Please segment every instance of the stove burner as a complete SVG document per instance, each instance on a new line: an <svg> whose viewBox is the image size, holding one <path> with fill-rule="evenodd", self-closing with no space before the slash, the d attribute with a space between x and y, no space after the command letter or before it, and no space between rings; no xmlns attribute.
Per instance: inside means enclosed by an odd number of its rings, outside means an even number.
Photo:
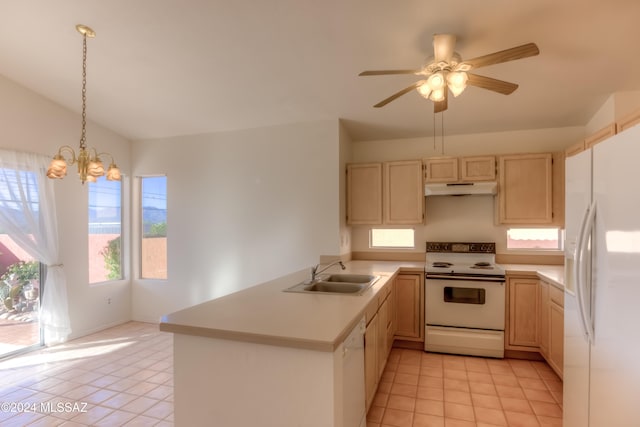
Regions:
<svg viewBox="0 0 640 427"><path fill-rule="evenodd" d="M471 268L478 269L493 269L494 267L488 262L478 262L471 266Z"/></svg>
<svg viewBox="0 0 640 427"><path fill-rule="evenodd" d="M432 267L437 268L447 268L452 266L454 264L447 262L433 262L432 265Z"/></svg>

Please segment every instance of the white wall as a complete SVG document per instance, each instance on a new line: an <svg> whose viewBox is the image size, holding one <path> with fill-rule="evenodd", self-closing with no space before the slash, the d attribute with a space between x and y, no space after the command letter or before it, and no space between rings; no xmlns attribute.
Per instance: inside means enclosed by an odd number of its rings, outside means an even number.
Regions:
<svg viewBox="0 0 640 427"><path fill-rule="evenodd" d="M339 255L339 132L337 119L220 133L133 142L133 175L166 174L168 183L168 281L132 280L133 319L156 322L161 315L239 290L315 264L321 255Z"/></svg>
<svg viewBox="0 0 640 427"><path fill-rule="evenodd" d="M407 252L424 252L424 241L496 241L497 253L506 252L506 226L495 225L495 199L490 196L477 196L447 197L430 197L426 199L426 225L414 226L416 249ZM445 136L444 154L448 156L469 156L473 155L560 151L583 137L584 127L561 128ZM424 138L353 142L353 162L372 162L392 160L417 159L442 155L442 145L440 136L436 136L435 149L433 138ZM369 251L369 226L352 226L352 251Z"/></svg>
<svg viewBox="0 0 640 427"><path fill-rule="evenodd" d="M72 333L71 337L77 337L130 320L130 283L126 281L97 285L88 285L88 213L87 184L83 187L70 168L70 174L63 180L56 182L56 197L61 253L67 280ZM75 148L79 145L81 122L80 115L60 106L0 75L0 146L4 148L53 155L60 145L69 145ZM126 139L88 121L87 126L87 145L113 154L118 165L125 174L129 173L130 143ZM112 304L106 304L109 297Z"/></svg>
<svg viewBox="0 0 640 427"><path fill-rule="evenodd" d="M634 91L617 92L610 95L600 108L596 112L585 126L586 136L592 135L604 127L609 125L613 122L624 118L628 115L638 110L640 103L640 90Z"/></svg>

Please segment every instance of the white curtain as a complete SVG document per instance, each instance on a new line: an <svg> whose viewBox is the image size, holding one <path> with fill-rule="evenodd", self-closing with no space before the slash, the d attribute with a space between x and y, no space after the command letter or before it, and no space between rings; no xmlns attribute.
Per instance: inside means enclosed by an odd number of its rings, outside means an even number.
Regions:
<svg viewBox="0 0 640 427"><path fill-rule="evenodd" d="M47 266L46 279L41 297L40 320L44 333L45 344L50 345L64 342L71 332L68 308L66 281L58 246L58 231L53 181L45 177L50 158L37 154L5 150L0 150L0 228L4 229L10 237L34 258Z"/></svg>

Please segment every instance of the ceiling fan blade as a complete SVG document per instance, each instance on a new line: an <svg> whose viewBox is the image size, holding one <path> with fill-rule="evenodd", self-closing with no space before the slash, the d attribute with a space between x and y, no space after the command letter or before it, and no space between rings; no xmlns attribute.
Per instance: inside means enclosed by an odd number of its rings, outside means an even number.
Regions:
<svg viewBox="0 0 640 427"><path fill-rule="evenodd" d="M460 65L465 64L471 68L468 69L473 69L495 64L501 63L534 56L539 54L539 49L535 43L530 43L501 51L478 57L468 60L464 60Z"/></svg>
<svg viewBox="0 0 640 427"><path fill-rule="evenodd" d="M434 102L434 113L439 113L445 111L448 107L448 90L445 89L444 94L444 98L443 100L438 102Z"/></svg>
<svg viewBox="0 0 640 427"><path fill-rule="evenodd" d="M359 74L359 76L366 76L387 75L408 74L421 75L423 70L370 70L368 71L364 71Z"/></svg>
<svg viewBox="0 0 640 427"><path fill-rule="evenodd" d="M423 81L419 81L415 83L398 92L378 103L374 105L375 108L379 108L384 106L392 101L409 92L415 89L419 86L425 82Z"/></svg>
<svg viewBox="0 0 640 427"><path fill-rule="evenodd" d="M456 35L444 34L434 34L433 44L434 50L434 62L438 63L442 61L446 62L450 62L453 55L455 49L456 39Z"/></svg>
<svg viewBox="0 0 640 427"><path fill-rule="evenodd" d="M513 83L508 82L488 77L470 73L467 73L468 78L467 85L471 85L503 94L507 95L510 94L518 88L518 85Z"/></svg>

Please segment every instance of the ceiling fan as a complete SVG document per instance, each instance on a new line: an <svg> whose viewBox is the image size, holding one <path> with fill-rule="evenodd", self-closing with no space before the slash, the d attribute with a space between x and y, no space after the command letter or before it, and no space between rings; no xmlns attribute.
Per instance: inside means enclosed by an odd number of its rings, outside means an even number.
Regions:
<svg viewBox="0 0 640 427"><path fill-rule="evenodd" d="M403 95L415 89L424 97L430 99L434 102L434 113L445 111L448 106L448 91L450 90L454 96L458 96L469 85L508 95L518 88L517 84L471 73L470 71L486 66L534 56L539 54L539 50L535 43L530 43L463 61L460 55L454 51L457 36L448 34L435 34L433 42L434 54L420 70L381 70L363 71L359 76L391 75L398 74L412 74L427 78L418 81L374 105L377 108L382 107Z"/></svg>

